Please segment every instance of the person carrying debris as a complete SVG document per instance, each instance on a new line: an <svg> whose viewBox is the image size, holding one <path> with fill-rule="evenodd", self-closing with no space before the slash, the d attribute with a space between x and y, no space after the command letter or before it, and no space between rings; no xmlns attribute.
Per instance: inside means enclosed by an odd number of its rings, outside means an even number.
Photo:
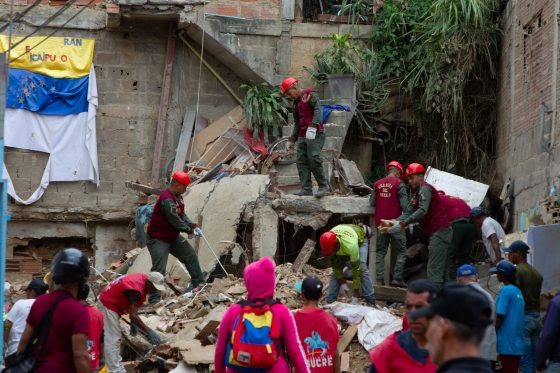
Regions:
<svg viewBox="0 0 560 373"><path fill-rule="evenodd" d="M443 286L429 306L413 311L410 315L411 321L426 317L429 321L426 333L427 342L426 346L432 361L439 366L437 373L492 373L493 370L488 362L480 356L480 344L487 328L491 323L491 306L485 296L470 286L456 283L448 283Z"/></svg>
<svg viewBox="0 0 560 373"><path fill-rule="evenodd" d="M437 367L431 360L428 352L425 348L427 342L426 335L429 320L425 317L419 317L409 323L409 329L397 332L389 336L380 344L369 352L372 363L369 373L432 373L436 371ZM412 311L428 306L435 296L440 287L432 281L427 279L418 279L409 283L405 299L406 314L408 317Z"/></svg>
<svg viewBox="0 0 560 373"><path fill-rule="evenodd" d="M490 269L490 273L497 273L498 281L504 284L500 291L496 300L496 317L497 351L502 368L502 373L518 373L520 364L521 357L525 352L524 317L525 302L521 290L515 285L516 281L516 268L509 260L502 260L494 267Z"/></svg>
<svg viewBox="0 0 560 373"><path fill-rule="evenodd" d="M244 271L244 278L247 291L247 299L229 307L221 321L215 352L215 373L236 372L246 372L289 373L292 368L295 373L310 373L299 338L294 318L289 309L274 298L275 283L276 279L274 262L270 258L266 257L247 266Z"/></svg>
<svg viewBox="0 0 560 373"><path fill-rule="evenodd" d="M495 265L503 259L504 242L506 234L500 224L494 219L488 216L486 210L482 207L477 206L477 207L472 208L470 216L473 222L481 231L481 236L492 265Z"/></svg>
<svg viewBox="0 0 560 373"><path fill-rule="evenodd" d="M315 177L318 187L315 197L322 198L328 191L327 181L324 175L321 153L325 140L324 127L322 120L322 109L319 96L315 90L311 89L301 89L298 85L298 80L292 77L288 77L282 82L281 87L283 94L293 101L293 106L294 128L290 138L290 147L293 147L297 140L297 167L302 190L295 194L302 196L313 196L311 174Z"/></svg>
<svg viewBox="0 0 560 373"><path fill-rule="evenodd" d="M456 281L459 283L465 284L474 288L487 298L492 308L492 321L495 322L495 303L492 295L481 286L478 281L477 272L476 267L466 264L464 264L457 269L456 276ZM480 346L480 354L484 359L488 360L491 366L494 367L497 359L496 344L496 331L494 325L489 325L486 330L485 334Z"/></svg>
<svg viewBox="0 0 560 373"><path fill-rule="evenodd" d="M340 357L337 353L337 346L339 339L337 320L319 307L319 301L323 292L323 284L320 279L313 277L307 277L303 281L296 284L296 289L300 294L304 302L302 309L294 313L295 320L300 340L305 347L306 357L312 373L340 373Z"/></svg>
<svg viewBox="0 0 560 373"><path fill-rule="evenodd" d="M370 231L370 227L351 224L341 224L322 234L320 238L321 251L323 255L330 257L333 270L329 284L329 290L326 299L329 304L336 301L340 290L350 293L343 271L349 258L352 269L352 303L357 303L361 288L362 295L365 299L368 305L375 305L374 289L367 264Z"/></svg>
<svg viewBox="0 0 560 373"><path fill-rule="evenodd" d="M520 366L520 373L533 373L535 370L535 365L534 358L536 347L541 330L540 311L540 298L543 279L542 275L532 266L527 261L527 256L530 248L525 242L518 240L503 250L508 253L509 260L516 266L516 275L517 285L522 292L525 303L525 319L524 323L525 329L525 353L521 359Z"/></svg>
<svg viewBox="0 0 560 373"><path fill-rule="evenodd" d="M108 373L125 373L120 353L121 337L120 317L125 313L129 314L131 327L130 329L131 335L136 335L138 327L145 334L149 342L153 345L159 345L162 341L158 333L147 327L138 314L138 310L146 300L147 295L166 290L164 276L158 272L150 272L149 274L139 273L135 273L119 277L108 285L99 295L99 307L104 316L104 354L107 366Z"/></svg>
<svg viewBox="0 0 560 373"><path fill-rule="evenodd" d="M41 279L33 279L28 285L25 290L26 294L26 299L18 300L8 312L4 321L4 342L6 343L5 360L7 364L14 361L19 343L24 330L26 326L26 320L33 304L36 298L46 293L48 289L48 285L44 283Z"/></svg>
<svg viewBox="0 0 560 373"><path fill-rule="evenodd" d="M425 167L417 163L413 163L407 166L407 173L412 191L411 199L406 209L400 217L393 221L387 220L381 220L382 229L382 233L391 233L394 231L404 230L409 224L418 222L420 227L429 237L429 242L428 247L429 255L427 269L427 274L428 278L439 284L445 283L446 278L448 255L453 233L442 197L432 185L424 181ZM400 227L396 227L397 223Z"/></svg>
<svg viewBox="0 0 560 373"><path fill-rule="evenodd" d="M86 307L77 300L78 291L86 282L90 273L90 266L87 258L79 249L69 248L58 252L53 259L51 265L52 278L58 289L35 299L27 319L27 324L19 344L17 352L21 355L25 355L31 350L36 359L35 373L91 373L91 366L87 349L87 337L90 332L90 319ZM28 371L26 370L12 370L16 371Z"/></svg>
<svg viewBox="0 0 560 373"><path fill-rule="evenodd" d="M151 271L160 273L165 276L168 257L170 253L185 265L190 276L193 292L197 292L204 280L196 252L185 238L181 236L180 232L201 236L202 232L198 225L190 221L185 212L185 208L182 197L190 183L190 177L187 173L179 171L174 173L168 187L159 197L154 207L150 222L147 229L148 237L147 245L152 261ZM159 294L154 294L149 300L151 304L159 301Z"/></svg>
<svg viewBox="0 0 560 373"><path fill-rule="evenodd" d="M103 321L104 317L102 312L87 302L87 298L90 291L90 285L84 284L78 292L77 299L83 303L86 307L90 318L90 331L87 340L87 348L91 364L91 372L98 372L100 364L101 353L102 349L101 348L103 341Z"/></svg>
<svg viewBox="0 0 560 373"><path fill-rule="evenodd" d="M375 207L375 226L379 227L382 220L393 220L400 216L407 206L409 201L408 194L405 183L401 179L403 168L399 162L395 161L391 161L386 165L387 176L379 180L374 183L374 189L370 197L370 205ZM390 234L379 234L376 238L376 283L380 285L384 285L384 279L385 257L387 253L389 245L392 242L397 251L397 258L392 277L391 285L396 286L403 286L403 272L405 260L406 242L406 234L401 231Z"/></svg>

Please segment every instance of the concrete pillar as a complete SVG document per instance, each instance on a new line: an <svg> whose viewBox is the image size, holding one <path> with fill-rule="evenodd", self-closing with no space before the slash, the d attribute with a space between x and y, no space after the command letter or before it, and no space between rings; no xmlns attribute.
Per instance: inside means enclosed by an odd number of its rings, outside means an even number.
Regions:
<svg viewBox="0 0 560 373"><path fill-rule="evenodd" d="M134 248L134 243L130 236L130 228L126 225L110 224L112 225L101 224L103 225L96 225L94 238L95 260L95 268L100 271L108 268L110 264L118 259L126 252Z"/></svg>
<svg viewBox="0 0 560 373"><path fill-rule="evenodd" d="M254 211L252 242L253 254L253 261L265 257L269 257L274 259L277 251L278 235L278 216L271 206L263 203L259 203Z"/></svg>

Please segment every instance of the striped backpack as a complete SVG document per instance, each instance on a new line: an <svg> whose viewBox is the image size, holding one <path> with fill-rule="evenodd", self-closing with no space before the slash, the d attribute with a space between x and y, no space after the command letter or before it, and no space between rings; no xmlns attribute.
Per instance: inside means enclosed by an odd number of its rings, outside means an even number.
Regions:
<svg viewBox="0 0 560 373"><path fill-rule="evenodd" d="M225 359L226 366L240 372L249 373L263 373L275 364L278 359L279 352L277 346L275 346L274 339L278 340L280 336L278 325L278 321L274 318L271 307L280 301L272 299L267 301L257 300L252 301L248 300L239 302L242 308L242 312L237 318L234 324L231 340L228 344Z"/></svg>

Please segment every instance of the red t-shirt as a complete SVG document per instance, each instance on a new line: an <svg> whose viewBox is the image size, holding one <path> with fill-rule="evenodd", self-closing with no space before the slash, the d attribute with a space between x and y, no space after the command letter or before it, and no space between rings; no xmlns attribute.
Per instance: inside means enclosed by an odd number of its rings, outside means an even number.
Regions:
<svg viewBox="0 0 560 373"><path fill-rule="evenodd" d="M130 307L130 302L124 292L126 290L134 290L140 292L140 299L136 306L140 307L146 300L146 288L147 275L143 273L136 273L123 276L118 278L109 284L100 294L99 299L106 308L116 313L120 316L126 313Z"/></svg>
<svg viewBox="0 0 560 373"><path fill-rule="evenodd" d="M96 371L99 369L100 355L100 348L101 338L103 331L103 323L104 317L102 312L96 308L92 306L87 306L88 311L90 319L90 332L88 336L87 345L89 356L90 357L92 370Z"/></svg>
<svg viewBox="0 0 560 373"><path fill-rule="evenodd" d="M306 357L312 373L332 373L334 369L335 356L339 338L337 322L335 318L319 308L306 308L299 311L295 312L294 316L300 340L304 349Z"/></svg>
<svg viewBox="0 0 560 373"><path fill-rule="evenodd" d="M89 334L90 326L89 314L85 305L75 299L67 292L63 290L58 290L38 297L33 304L27 319L27 323L34 328L38 327L44 314L47 313L57 300L62 297L67 298L59 302L51 320L49 331L37 363L35 373L75 373L72 343L72 336L76 334Z"/></svg>

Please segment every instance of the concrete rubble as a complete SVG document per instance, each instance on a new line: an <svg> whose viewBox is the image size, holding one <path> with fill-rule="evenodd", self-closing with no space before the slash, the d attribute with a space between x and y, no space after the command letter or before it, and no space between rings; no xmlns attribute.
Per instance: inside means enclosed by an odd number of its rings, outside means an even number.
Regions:
<svg viewBox="0 0 560 373"><path fill-rule="evenodd" d="M170 291L159 303L152 305L147 304L140 309L140 315L146 324L158 332L164 338L164 344L153 348L140 334L134 337L130 335L130 328L126 315L121 320L121 325L125 355L131 357L124 363L128 371L148 373L170 371L183 373L206 372L213 371L214 354L220 320L230 305L247 297L243 279L230 276L215 279L196 294L172 295ZM345 371L366 372L369 366L369 355L362 345L360 334L362 329L365 334L369 329L369 325L350 325L340 310L346 307L361 307L369 312L374 312L386 319L397 320L401 324L400 311L357 306L337 302L333 307L325 307L338 318L341 338L337 348L348 362ZM297 281L301 281L307 276L317 276L327 285L331 270L319 270L306 263L302 272L295 272L291 262L277 266L276 271L277 276L275 297L292 310L296 310L302 306L301 299L294 286ZM127 270L130 271L142 261L141 256L146 250L138 250L135 261ZM96 293L101 291L106 282L100 279L97 283ZM106 272L104 276L114 277L116 272ZM119 263L122 267L126 261Z"/></svg>

